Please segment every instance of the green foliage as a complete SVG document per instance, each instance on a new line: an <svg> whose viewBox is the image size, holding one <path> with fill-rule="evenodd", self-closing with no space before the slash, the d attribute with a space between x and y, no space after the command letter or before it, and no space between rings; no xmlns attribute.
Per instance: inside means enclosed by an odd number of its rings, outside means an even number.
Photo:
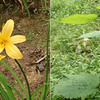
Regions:
<svg viewBox="0 0 100 100"><path fill-rule="evenodd" d="M29 31L27 38L28 41L32 41L33 37L33 35L31 31Z"/></svg>
<svg viewBox="0 0 100 100"><path fill-rule="evenodd" d="M96 92L96 88L99 84L99 75L86 74L83 74L79 75L66 75L66 78L64 78L58 82L59 83L55 85L55 95L61 95L65 97L66 98L71 98L69 99L75 98L86 97L91 94L95 92Z"/></svg>
<svg viewBox="0 0 100 100"><path fill-rule="evenodd" d="M73 14L90 14L94 13L95 14L99 14L97 13L100 12L99 10L98 12L97 9L95 8L96 2L96 0L89 1L83 0L59 0L61 1L57 0L51 0L51 18L58 20L60 20L60 19L65 17L68 16L72 15ZM100 3L100 1L97 2Z"/></svg>
<svg viewBox="0 0 100 100"><path fill-rule="evenodd" d="M100 31L94 31L86 34L82 34L79 38L89 38L96 37L100 37Z"/></svg>
<svg viewBox="0 0 100 100"><path fill-rule="evenodd" d="M0 4L0 8L3 8L3 4Z"/></svg>
<svg viewBox="0 0 100 100"><path fill-rule="evenodd" d="M87 23L97 18L98 15L94 14L90 14L86 15L80 14L76 15L78 14L75 14L70 16L63 18L62 17L60 22L62 23L73 24L82 24Z"/></svg>
<svg viewBox="0 0 100 100"><path fill-rule="evenodd" d="M0 84L0 89L2 100L11 100L13 100L11 99L16 100L13 92L12 91L12 90L19 96L21 100L23 100L23 98L17 90L7 82L7 78L0 73L0 82L1 86ZM4 98L5 98L6 99L4 99Z"/></svg>
<svg viewBox="0 0 100 100"><path fill-rule="evenodd" d="M98 9L100 9L100 6L95 7Z"/></svg>
<svg viewBox="0 0 100 100"><path fill-rule="evenodd" d="M30 13L28 7L27 0L23 0L23 3L26 10L29 17L30 19Z"/></svg>
<svg viewBox="0 0 100 100"><path fill-rule="evenodd" d="M12 5L9 3L5 3L5 5L9 11L12 9L13 5Z"/></svg>
<svg viewBox="0 0 100 100"><path fill-rule="evenodd" d="M38 100L38 99L39 98L39 100L47 100L46 99L50 89L50 84L48 83L49 79L50 76L48 75L49 63L49 55L48 57L49 49L49 35L50 29L50 25L49 23L47 38L47 57L46 72L46 77L45 84L42 86L38 87L34 93L33 93L31 97L30 87L26 76L19 62L15 59L15 61L19 67L25 79L28 90L28 94L22 83L20 80L20 79L11 68L5 61L1 60L0 61L6 68L10 71L17 81L17 84L15 81L14 83L18 85L19 85L20 89L23 91L25 96L27 100L32 100L36 98L36 100ZM4 78L9 79L7 78L1 74L0 75L0 96L2 99L3 100L16 100L15 95L13 92L14 91L20 98L20 100L23 100L24 99L16 89L5 80L6 79ZM37 99L38 91L39 92L42 87L42 90L40 96L39 94L40 98L39 96ZM49 100L49 98L47 99Z"/></svg>
<svg viewBox="0 0 100 100"><path fill-rule="evenodd" d="M7 63L2 60L0 62L9 70L16 79L20 85L20 87L23 91L27 99L29 98L27 93L22 83L19 78L11 68Z"/></svg>
<svg viewBox="0 0 100 100"><path fill-rule="evenodd" d="M87 73L94 74L100 73L100 38L91 38L90 40L92 44L90 46L90 52L84 52L76 53L74 48L74 44L78 41L81 41L82 39L78 37L83 34L89 33L95 31L100 31L100 18L98 15L97 19L94 20L88 23L83 24L79 25L69 25L65 23L58 23L59 20L67 16L78 14L84 14L82 15L91 14L95 14L100 15L100 10L96 8L97 6L100 2L100 0L96 1L97 0L66 0L52 0L51 3L51 59L50 57L51 65L51 99L54 100L66 100L64 96L59 95L59 94L54 97L52 96L54 93L55 85L59 83L60 80L66 72L66 74L74 75L82 73L87 74ZM99 93L100 87L100 85L99 84L97 88L98 90L94 92L96 93L90 94L92 95L87 96L86 100L99 100L100 98L100 91ZM78 99L71 99L73 100L80 100L80 98ZM82 99L84 100L83 97ZM70 100L69 98L68 100ZM81 40L78 40L79 39Z"/></svg>

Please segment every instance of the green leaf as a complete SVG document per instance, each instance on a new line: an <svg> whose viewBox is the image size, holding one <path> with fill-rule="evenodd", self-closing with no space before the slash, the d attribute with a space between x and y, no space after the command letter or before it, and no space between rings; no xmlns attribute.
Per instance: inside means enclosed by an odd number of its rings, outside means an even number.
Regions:
<svg viewBox="0 0 100 100"><path fill-rule="evenodd" d="M7 86L8 88L8 90L6 89L7 90L9 95L11 98L12 99L14 100L13 95L14 95L12 91L10 92L8 91L9 89L14 91L20 98L20 100L23 100L22 94L21 96L20 93L11 85L6 81L7 79L8 78L1 74L3 73L0 73L0 82L5 86L6 85L5 89ZM11 95L12 95L12 96L11 97Z"/></svg>
<svg viewBox="0 0 100 100"><path fill-rule="evenodd" d="M10 99L7 93L1 85L0 86L0 90L1 98L2 96L4 100L10 100Z"/></svg>
<svg viewBox="0 0 100 100"><path fill-rule="evenodd" d="M5 100L3 95L1 94L0 93L0 98L3 100Z"/></svg>
<svg viewBox="0 0 100 100"><path fill-rule="evenodd" d="M33 100L38 93L41 88L43 88L44 85L42 85L38 87L32 95L31 99Z"/></svg>
<svg viewBox="0 0 100 100"><path fill-rule="evenodd" d="M30 19L30 14L27 2L27 0L23 0L23 3L26 10L29 17Z"/></svg>
<svg viewBox="0 0 100 100"><path fill-rule="evenodd" d="M50 88L50 84L45 84L43 88L41 93L40 96L39 100L43 100L43 98L45 91L45 85L47 86L46 95L47 96L49 92ZM46 98L46 97L45 96L45 98Z"/></svg>
<svg viewBox="0 0 100 100"><path fill-rule="evenodd" d="M66 98L71 98L69 99L76 98L85 97L95 92L96 88L99 84L99 75L86 74L82 74L80 75L66 75L66 78L63 78L63 79L59 81L57 85L55 85L55 95L60 95L65 97Z"/></svg>
<svg viewBox="0 0 100 100"><path fill-rule="evenodd" d="M98 9L100 9L100 6L95 7Z"/></svg>
<svg viewBox="0 0 100 100"><path fill-rule="evenodd" d="M21 94L12 86L8 84L7 85L17 94L20 98L20 100L23 100L23 98Z"/></svg>
<svg viewBox="0 0 100 100"><path fill-rule="evenodd" d="M97 18L98 15L94 14L90 14L86 15L82 14L75 14L70 16L63 18L62 17L60 22L62 23L73 24L82 24L87 23L91 21L92 21Z"/></svg>
<svg viewBox="0 0 100 100"><path fill-rule="evenodd" d="M0 76L0 81L3 85L8 94L9 98L13 100L16 100L15 96L14 95L14 94L11 89L6 83L7 83L5 79L2 79Z"/></svg>
<svg viewBox="0 0 100 100"><path fill-rule="evenodd" d="M27 99L28 100L29 97L26 91L26 90L23 85L19 78L11 68L5 61L1 60L0 62L9 70L16 79L18 82L25 95Z"/></svg>
<svg viewBox="0 0 100 100"><path fill-rule="evenodd" d="M89 38L96 37L100 37L100 31L95 31L85 34L81 35L79 38Z"/></svg>

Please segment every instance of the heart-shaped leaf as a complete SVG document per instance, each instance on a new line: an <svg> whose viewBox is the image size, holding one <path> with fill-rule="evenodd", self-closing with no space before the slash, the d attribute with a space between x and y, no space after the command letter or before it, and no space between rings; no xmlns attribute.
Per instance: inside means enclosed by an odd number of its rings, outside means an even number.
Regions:
<svg viewBox="0 0 100 100"><path fill-rule="evenodd" d="M59 81L57 85L55 85L55 95L60 95L65 97L66 98L71 98L69 99L76 98L85 97L95 92L96 90L96 88L99 84L99 75L97 74L98 75L86 74L82 74L80 75L66 75L66 78L63 79Z"/></svg>

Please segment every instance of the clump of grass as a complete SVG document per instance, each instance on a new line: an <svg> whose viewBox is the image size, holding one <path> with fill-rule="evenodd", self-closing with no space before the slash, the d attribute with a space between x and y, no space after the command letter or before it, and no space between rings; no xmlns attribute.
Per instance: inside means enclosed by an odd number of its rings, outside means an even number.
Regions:
<svg viewBox="0 0 100 100"><path fill-rule="evenodd" d="M19 4L20 2L22 9L22 14L23 12L23 8L25 7L26 10L29 18L30 18L30 14L27 2L27 0L17 0ZM9 11L10 10L12 6L15 6L10 3L12 1L8 1L2 0L2 4L0 4L0 8L3 8L3 2ZM24 4L24 7L23 6Z"/></svg>
<svg viewBox="0 0 100 100"><path fill-rule="evenodd" d="M27 34L27 39L28 41L32 41L33 37L33 35L32 31L29 31L28 36Z"/></svg>

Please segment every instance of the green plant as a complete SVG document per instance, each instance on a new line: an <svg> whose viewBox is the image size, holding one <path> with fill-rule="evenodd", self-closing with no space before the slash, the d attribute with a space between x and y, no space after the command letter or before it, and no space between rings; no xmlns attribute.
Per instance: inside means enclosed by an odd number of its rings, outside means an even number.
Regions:
<svg viewBox="0 0 100 100"><path fill-rule="evenodd" d="M28 41L32 41L33 35L31 31L29 31L27 38Z"/></svg>
<svg viewBox="0 0 100 100"><path fill-rule="evenodd" d="M79 39L82 38L89 38L96 37L100 37L100 31L94 31L86 34L82 34L79 38Z"/></svg>
<svg viewBox="0 0 100 100"><path fill-rule="evenodd" d="M27 100L32 100L36 98L37 100L39 99L38 98L40 99L39 100L46 100L47 96L49 92L50 87L49 80L48 69L49 71L49 59L48 52L47 50L47 59L46 72L46 79L45 84L44 84L36 89L32 95L31 96L30 88L27 78L24 72L22 67L18 61L18 60L15 59L21 59L22 57L22 56L17 50L19 49L15 50L15 53L14 50L13 52L14 48L12 49L8 47L9 48L9 53L7 53L10 57L14 59L16 63L19 67L25 79L28 91L28 94L27 91L24 87L20 79L15 73L12 69L5 61L1 60L2 59L6 56L1 56L0 54L0 61L12 74L15 78L17 82L14 82L8 78L4 76L0 73L0 97L1 97L0 99L5 100L16 100L14 92L17 94L20 99L21 100L25 99L18 91L17 89L16 89L6 81L8 80L12 82L20 88L23 92ZM0 47L1 45L0 51L3 52L1 51L5 48L5 44L6 45L6 49L7 49L7 45L12 45L9 42L8 39L9 41L9 37L11 41L10 42L15 43L15 41L18 40L16 43L21 42L25 40L25 37L23 36L18 35L14 36L12 37L14 38L10 38L10 36L13 30L14 25L14 21L10 19L10 21L9 19L3 27L2 30L2 34L0 35L1 37L0 36L1 41L0 44L1 42ZM49 50L49 30L50 30L48 27L47 42L47 49L48 51ZM42 90L40 96L41 97L39 97L37 98L37 95L41 88ZM12 50L11 53L10 50L11 50ZM9 44L7 44L6 43L8 43ZM17 48L16 46L15 48ZM16 38L18 39L15 39Z"/></svg>
<svg viewBox="0 0 100 100"><path fill-rule="evenodd" d="M62 23L73 24L82 24L87 23L91 21L92 21L97 18L98 15L94 14L82 15L84 14L75 14L70 16L63 18L62 17L60 22Z"/></svg>
<svg viewBox="0 0 100 100"><path fill-rule="evenodd" d="M10 11L13 6L14 5L12 5L9 3L5 3L5 5L9 11Z"/></svg>
<svg viewBox="0 0 100 100"><path fill-rule="evenodd" d="M64 78L58 82L59 83L55 85L55 94L53 95L61 95L65 97L66 98L71 98L69 99L78 98L85 98L89 95L96 92L96 87L98 87L99 83L99 75L86 74L74 75L70 75L69 74L65 75L65 78Z"/></svg>
<svg viewBox="0 0 100 100"><path fill-rule="evenodd" d="M3 8L3 4L0 4L0 8Z"/></svg>
<svg viewBox="0 0 100 100"><path fill-rule="evenodd" d="M47 54L46 63L47 61L46 66L46 77L45 82L47 85L49 78L48 72L49 70L49 40L50 28L50 22L48 26L47 41L47 52L46 56ZM49 88L48 87L50 86L46 85L45 84L44 91L44 95L43 100L46 100L46 98Z"/></svg>
<svg viewBox="0 0 100 100"><path fill-rule="evenodd" d="M29 17L30 19L30 13L28 7L27 0L23 0L23 3L26 10Z"/></svg>
<svg viewBox="0 0 100 100"><path fill-rule="evenodd" d="M51 96L51 99L54 100L66 100L67 97L68 99L68 95L66 95L67 87L66 90L64 85L64 88L62 89L58 87L63 87L63 84L66 85L69 80L67 80L68 78L63 77L65 73L75 76L81 74L81 73L85 74L90 73L91 77L92 77L93 74L96 74L100 72L100 54L99 52L100 48L99 43L100 45L100 38L96 38L95 37L97 37L96 34L98 34L99 37L99 31L97 33L97 30L99 30L100 30L100 20L99 16L94 18L96 20L91 20L91 22L87 23L80 21L77 21L80 19L72 20L75 18L70 19L72 15L85 15L94 14L98 15L100 14L100 10L98 9L99 10L96 9L97 3L95 1L75 0L71 0L73 1L67 0L65 3L65 0L57 1L59 0L52 0L51 3L51 95L54 95L55 92L55 96ZM74 49L74 44L78 41L82 41L83 38L90 38L91 43L93 43L90 46L90 52L84 52L76 53ZM87 94L89 93L89 96L86 96L86 100L98 100L100 99L100 95L99 88L100 90L100 86L99 83L96 87L97 87L97 89L95 92L91 93L89 91ZM62 24L62 22L61 23L57 23L63 18L67 18L66 19L62 21L67 21L66 20L69 15L69 19L68 21ZM93 30L95 34L88 34L85 33L89 33L93 32ZM79 98L73 99L71 100L80 100L80 97ZM85 100L85 98L83 97L81 97L82 100ZM76 23L81 23L81 24L82 25L78 24L76 26ZM55 91L56 88L58 89L58 92ZM85 16L84 16L83 20L87 17ZM70 25L67 23L71 22L71 24ZM80 37L83 33L84 36ZM64 79L67 81L62 82ZM83 84L85 84L85 81L83 81ZM86 36L85 35L85 34L89 36L88 37ZM94 37L93 39L92 37L94 35ZM74 91L70 92L70 94ZM63 91L64 89L65 91L65 92ZM58 83L60 83L61 81L61 84ZM61 92L62 90L62 94Z"/></svg>

